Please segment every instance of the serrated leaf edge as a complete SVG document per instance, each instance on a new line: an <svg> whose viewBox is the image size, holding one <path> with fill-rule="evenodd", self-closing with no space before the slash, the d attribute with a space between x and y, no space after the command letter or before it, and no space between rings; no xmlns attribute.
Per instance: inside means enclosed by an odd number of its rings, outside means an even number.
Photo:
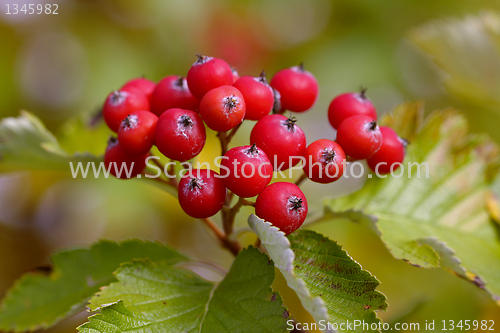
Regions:
<svg viewBox="0 0 500 333"><path fill-rule="evenodd" d="M285 233L281 231L270 223L259 219L258 217L253 214L249 216L248 222L251 228L257 233L257 229L259 229L259 223L266 225L274 232L270 235L278 237L273 237L274 243L278 238L279 242L279 246L285 248L281 255L285 258L289 258L290 260L284 260L286 267L280 267L275 259L274 261L275 266L289 274L290 275L283 274L287 282L288 286L296 292L304 307L313 317L316 322L325 321L330 323L330 317L324 301L320 296L313 297L304 280L295 274L293 262L295 258L295 254L291 248L291 242L285 237ZM270 242L264 237L260 239L261 243L265 248ZM336 331L327 328L326 333L336 333Z"/></svg>

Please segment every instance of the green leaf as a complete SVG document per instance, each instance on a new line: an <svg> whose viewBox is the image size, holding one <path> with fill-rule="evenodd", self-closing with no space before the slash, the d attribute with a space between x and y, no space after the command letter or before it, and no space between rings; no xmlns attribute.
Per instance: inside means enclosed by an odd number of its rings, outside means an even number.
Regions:
<svg viewBox="0 0 500 333"><path fill-rule="evenodd" d="M461 114L453 110L448 110L431 113L423 125L419 124L423 110L419 103L408 103L399 107L383 121L394 128L398 133L404 133L412 138L404 163L405 172L402 178L389 177L382 179L373 175L360 191L342 198L324 201L328 217L343 217L372 227L394 256L415 265L429 268L441 266L485 289L498 301L500 293L500 244L497 231L489 215L487 198L491 196L491 180L498 171L498 147L485 137L469 135L466 120ZM421 176L417 177L417 164L410 168L407 163L428 163L429 177L425 175L425 168L422 164ZM412 176L407 177L410 169Z"/></svg>
<svg viewBox="0 0 500 333"><path fill-rule="evenodd" d="M384 295L374 289L379 285L379 281L368 272L363 270L337 243L321 235L309 230L298 230L287 237L277 228L253 215L249 219L249 225L256 233L276 266L283 274L288 284L297 294L306 310L310 312L317 323L335 323L339 325L356 320L361 320L367 323L378 323L374 310L385 310L387 306ZM345 330L347 332L362 332L362 326L353 331ZM324 332L334 332L328 329Z"/></svg>
<svg viewBox="0 0 500 333"><path fill-rule="evenodd" d="M274 279L274 266L266 255L253 248L241 251L224 280L218 284L206 281L188 270L167 265L162 262L138 261L124 265L115 273L119 282L112 284L92 299L90 308L102 312L89 318L89 322L80 326L79 331L88 333L105 332L181 332L224 333L285 332L288 313L282 306L282 300L278 293L273 293L270 286Z"/></svg>
<svg viewBox="0 0 500 333"><path fill-rule="evenodd" d="M56 138L46 129L41 121L34 115L23 110L18 118L5 118L0 123L0 172L5 172L25 170L55 170L71 172L69 161L75 165L79 162L93 162L97 163L101 162L101 158L87 153L77 153L70 155L62 150Z"/></svg>
<svg viewBox="0 0 500 333"><path fill-rule="evenodd" d="M52 256L53 270L49 275L28 273L21 277L8 293L0 308L0 329L11 330L18 332L48 327L67 317L82 311L91 296L97 292L103 286L115 281L113 273L121 263L141 258L148 258L152 260L163 260L168 264L173 264L189 259L170 248L157 242L146 242L138 240L129 240L121 243L117 243L109 241L101 241L86 249L77 249L60 252Z"/></svg>
<svg viewBox="0 0 500 333"><path fill-rule="evenodd" d="M498 27L500 23L500 17L493 13L485 13L476 17L470 16L464 19L456 19L436 20L412 31L409 36L412 41L429 54L439 69L443 83L449 92L465 101L482 107L489 106L497 110L500 106L500 31Z"/></svg>

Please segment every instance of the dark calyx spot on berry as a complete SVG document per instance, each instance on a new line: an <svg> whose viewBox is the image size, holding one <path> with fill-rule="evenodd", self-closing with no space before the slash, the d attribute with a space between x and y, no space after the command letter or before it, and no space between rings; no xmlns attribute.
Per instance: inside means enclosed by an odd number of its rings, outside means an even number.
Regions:
<svg viewBox="0 0 500 333"><path fill-rule="evenodd" d="M366 93L367 89L366 87L361 86L360 89L360 96L363 100L366 99L367 99Z"/></svg>
<svg viewBox="0 0 500 333"><path fill-rule="evenodd" d="M283 125L286 126L288 131L291 132L295 131L295 124L297 121L297 120L294 116L290 116L289 118L283 121Z"/></svg>
<svg viewBox="0 0 500 333"><path fill-rule="evenodd" d="M244 153L249 156L253 157L257 155L259 155L259 151L255 143L251 146L251 147L245 150Z"/></svg>
<svg viewBox="0 0 500 333"><path fill-rule="evenodd" d="M301 62L298 67L302 73L303 72L305 71L304 62Z"/></svg>
<svg viewBox="0 0 500 333"><path fill-rule="evenodd" d="M118 143L118 141L116 137L112 136L109 137L107 142L108 146L112 146Z"/></svg>
<svg viewBox="0 0 500 333"><path fill-rule="evenodd" d="M264 83L262 84L268 85L268 81L267 80L265 71L263 70L260 75L259 78L259 82Z"/></svg>
<svg viewBox="0 0 500 333"><path fill-rule="evenodd" d="M124 127L126 129L130 129L136 127L138 122L138 119L136 115L129 115L122 121L121 126Z"/></svg>
<svg viewBox="0 0 500 333"><path fill-rule="evenodd" d="M239 102L234 95L229 95L231 96L226 97L224 101L224 106L229 109L231 110L236 107L239 103Z"/></svg>
<svg viewBox="0 0 500 333"><path fill-rule="evenodd" d="M116 90L118 91L114 91L111 96L110 99L111 104L115 106L120 104L124 102L126 100L127 94L128 93L120 91Z"/></svg>
<svg viewBox="0 0 500 333"><path fill-rule="evenodd" d="M399 140L406 150L407 147L410 143L411 142L407 139L398 137L398 142Z"/></svg>
<svg viewBox="0 0 500 333"><path fill-rule="evenodd" d="M410 141L407 139L398 137L398 141L403 145L404 151L405 156L407 152L408 145L410 145Z"/></svg>
<svg viewBox="0 0 500 333"><path fill-rule="evenodd" d="M367 130L371 131L375 131L377 127L377 121L373 120L369 123L368 124Z"/></svg>
<svg viewBox="0 0 500 333"><path fill-rule="evenodd" d="M180 124L185 127L191 127L193 126L193 122L191 118L190 117L186 115L181 115L178 120L178 124Z"/></svg>
<svg viewBox="0 0 500 333"><path fill-rule="evenodd" d="M194 191L192 190L198 189L202 190L202 182L200 179L191 176L188 185L189 190Z"/></svg>
<svg viewBox="0 0 500 333"><path fill-rule="evenodd" d="M184 77L180 76L179 76L177 80L174 81L175 88L176 87L182 89L184 85Z"/></svg>
<svg viewBox="0 0 500 333"><path fill-rule="evenodd" d="M281 95L277 89L272 88L274 99L273 110L273 114L277 114L281 113L282 109L281 99Z"/></svg>
<svg viewBox="0 0 500 333"><path fill-rule="evenodd" d="M335 150L330 148L324 148L324 149L321 154L321 156L326 164L327 164L333 161L336 155Z"/></svg>
<svg viewBox="0 0 500 333"><path fill-rule="evenodd" d="M292 210L299 211L303 206L303 201L302 199L297 197L294 195L292 195L288 200L289 206L291 211Z"/></svg>
<svg viewBox="0 0 500 333"><path fill-rule="evenodd" d="M212 57L209 57L205 55L197 54L196 55L198 58L195 64L203 64L212 59Z"/></svg>

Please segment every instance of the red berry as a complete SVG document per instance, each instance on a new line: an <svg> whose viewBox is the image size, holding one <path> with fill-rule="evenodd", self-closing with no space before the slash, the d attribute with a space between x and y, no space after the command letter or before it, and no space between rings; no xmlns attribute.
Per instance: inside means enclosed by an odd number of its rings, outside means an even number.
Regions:
<svg viewBox="0 0 500 333"><path fill-rule="evenodd" d="M326 139L320 139L310 144L306 149L304 156L306 160L303 169L308 178L312 181L325 184L333 182L342 177L344 169L345 153L339 145L333 141Z"/></svg>
<svg viewBox="0 0 500 333"><path fill-rule="evenodd" d="M112 175L118 178L123 179L133 178L142 173L146 166L146 161L145 161L149 154L133 155L126 152L115 138L111 138L108 144L104 157L104 165L107 171L108 169Z"/></svg>
<svg viewBox="0 0 500 333"><path fill-rule="evenodd" d="M300 160L300 156L303 156L306 146L306 140L305 135L301 128L296 125L296 118L292 117L288 118L282 115L276 114L272 114L264 117L258 121L252 129L250 138L251 144L255 144L265 152L273 165L274 170L285 170L297 164Z"/></svg>
<svg viewBox="0 0 500 333"><path fill-rule="evenodd" d="M300 66L296 66L286 69L281 70L275 74L270 83L272 87L279 91L281 95L281 102L283 110L288 110L296 112L304 112L311 108L316 102L318 95L318 84L314 76L309 72L304 69L302 63Z"/></svg>
<svg viewBox="0 0 500 333"><path fill-rule="evenodd" d="M271 223L282 231L287 235L299 228L303 223L306 217L308 210L307 201L305 196L298 186L292 183L284 182L276 182L266 187L257 197L255 208L255 214L262 219Z"/></svg>
<svg viewBox="0 0 500 333"><path fill-rule="evenodd" d="M235 194L244 198L256 196L268 185L272 178L273 172L272 166L267 156L264 151L254 145L252 146L244 146L232 148L225 154L221 164L221 171L222 179L227 188Z"/></svg>
<svg viewBox="0 0 500 333"><path fill-rule="evenodd" d="M143 92L150 101L151 97L156 86L154 82L144 78L137 78L129 81L124 84L121 89L135 88Z"/></svg>
<svg viewBox="0 0 500 333"><path fill-rule="evenodd" d="M258 120L271 112L274 104L274 95L272 89L268 84L263 71L260 77L244 76L235 82L233 86L240 90L245 100L246 106L246 110L245 119L254 120Z"/></svg>
<svg viewBox="0 0 500 333"><path fill-rule="evenodd" d="M178 108L197 111L199 106L200 101L192 95L188 88L186 79L180 76L172 75L173 76L168 76L159 81L151 97L151 111L159 116L165 111L172 108Z"/></svg>
<svg viewBox="0 0 500 333"><path fill-rule="evenodd" d="M192 159L200 153L204 146L206 139L206 131L201 117L195 111L174 108L166 111L160 116L157 123L155 140L158 150L164 155L172 160L185 161Z"/></svg>
<svg viewBox="0 0 500 333"><path fill-rule="evenodd" d="M128 88L110 93L106 99L102 111L104 119L108 126L112 131L117 132L122 121L130 114L136 111L142 111L149 110L149 102L145 94L141 91L135 88Z"/></svg>
<svg viewBox="0 0 500 333"><path fill-rule="evenodd" d="M207 218L216 214L223 207L226 195L226 189L217 172L207 169L194 169L188 174L184 175L179 182L178 199L182 209L190 216L196 218Z"/></svg>
<svg viewBox="0 0 500 333"><path fill-rule="evenodd" d="M375 119L364 115L358 115L345 119L340 125L337 130L337 142L342 148L346 154L355 159L366 159L370 157L379 150L382 143L382 135L379 127Z"/></svg>
<svg viewBox="0 0 500 333"><path fill-rule="evenodd" d="M148 153L154 144L156 126L158 117L149 111L136 111L127 116L122 122L118 131L118 140L122 148L130 154L139 155Z"/></svg>
<svg viewBox="0 0 500 333"><path fill-rule="evenodd" d="M381 126L380 130L382 134L382 144L379 150L367 160L368 165L372 170L381 174L387 174L391 172L391 166L393 171L399 168L401 163L403 162L405 155L405 141L400 138L394 130L388 127Z"/></svg>
<svg viewBox="0 0 500 333"><path fill-rule="evenodd" d="M236 87L225 85L209 91L202 99L200 103L199 112L206 125L211 129L215 131L228 131L243 121L246 110L246 104L243 95Z"/></svg>
<svg viewBox="0 0 500 333"><path fill-rule="evenodd" d="M225 85L233 85L233 73L230 66L224 61L220 59L201 55L199 55L197 60L188 71L187 76L187 81L189 89L194 96L199 99L202 99L207 92L215 88Z"/></svg>
<svg viewBox="0 0 500 333"><path fill-rule="evenodd" d="M376 120L377 120L377 115L376 110L371 101L365 95L366 90L362 90L361 93L347 93L336 96L330 103L328 111L328 118L331 125L336 129L337 129L344 120L355 115L364 115Z"/></svg>

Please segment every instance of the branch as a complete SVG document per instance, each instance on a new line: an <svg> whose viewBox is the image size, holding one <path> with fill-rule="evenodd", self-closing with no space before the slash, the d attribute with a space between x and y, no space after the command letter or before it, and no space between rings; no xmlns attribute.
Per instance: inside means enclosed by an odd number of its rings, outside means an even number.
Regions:
<svg viewBox="0 0 500 333"><path fill-rule="evenodd" d="M207 227L213 231L218 240L221 245L222 246L229 250L236 256L241 249L241 245L236 241L231 241L223 231L216 225L212 219L208 218L202 218L204 219L199 219L204 222Z"/></svg>
<svg viewBox="0 0 500 333"><path fill-rule="evenodd" d="M295 181L295 185L300 186L303 181L307 179L307 175L305 173L301 173L303 174Z"/></svg>

